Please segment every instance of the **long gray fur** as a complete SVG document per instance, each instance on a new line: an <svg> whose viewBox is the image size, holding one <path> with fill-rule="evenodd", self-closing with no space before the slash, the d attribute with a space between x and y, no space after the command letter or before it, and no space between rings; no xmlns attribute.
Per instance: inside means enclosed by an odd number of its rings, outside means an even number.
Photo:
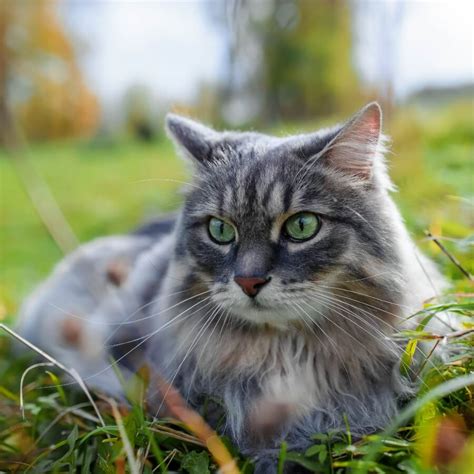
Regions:
<svg viewBox="0 0 474 474"><path fill-rule="evenodd" d="M21 320L25 335L37 333L36 342L46 349L55 350L35 327L54 324L60 335L58 319L85 313L84 327L101 322L107 330L100 331L102 348L95 367L108 367L104 354L113 354L129 371L146 361L155 371L179 388L191 405L200 411L205 395L219 400L213 419L221 408L227 419L222 431L231 436L239 448L257 460L257 472L275 472L278 447L284 438L292 449L304 450L312 433L345 429L345 416L355 437L384 427L410 392L410 383L399 375L400 348L388 337L396 330L417 323L408 317L445 286L433 264L417 251L389 194L393 189L385 169L380 107L371 103L345 124L310 134L280 138L251 132L219 132L174 114L168 117L167 130L181 153L193 163L194 177L172 231L164 236L156 234L156 229L170 229L171 223L127 237L111 237L104 252L104 239L88 244L89 251L111 263L121 254L112 250L115 240L127 239L130 270L123 284L93 301L83 302L81 287L65 286L64 272L70 280L88 280L80 255L62 264L61 279L57 270L23 308ZM305 243L295 243L285 238L281 228L286 217L303 210L319 214L322 224L318 235ZM93 375L85 357L76 349L68 352L70 361L93 385L120 393L110 369ZM223 217L237 228L237 240L229 245L217 245L208 235L207 226L210 216ZM254 299L245 295L234 281L236 275L271 276L271 280ZM61 299L67 308L65 313L51 312L51 304ZM150 396L158 409L161 402L152 389ZM64 357L64 346L56 355Z"/></svg>

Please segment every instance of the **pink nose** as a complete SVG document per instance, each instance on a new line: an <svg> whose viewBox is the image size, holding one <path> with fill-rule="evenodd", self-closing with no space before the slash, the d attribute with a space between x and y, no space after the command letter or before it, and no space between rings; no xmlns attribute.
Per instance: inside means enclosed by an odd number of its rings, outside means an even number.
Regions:
<svg viewBox="0 0 474 474"><path fill-rule="evenodd" d="M271 278L269 277L265 278L255 277L235 277L234 280L242 289L244 293L250 297L255 297L263 286L269 282Z"/></svg>

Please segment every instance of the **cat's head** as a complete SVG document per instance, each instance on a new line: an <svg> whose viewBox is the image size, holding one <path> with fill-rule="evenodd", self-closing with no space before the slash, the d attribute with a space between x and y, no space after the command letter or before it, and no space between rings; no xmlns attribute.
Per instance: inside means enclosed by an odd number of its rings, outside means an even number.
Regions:
<svg viewBox="0 0 474 474"><path fill-rule="evenodd" d="M332 303L331 296L338 289L356 288L355 293L371 292L376 285L390 286L390 280L376 275L396 273L398 262L393 243L395 239L387 190L390 186L383 163L380 106L371 102L345 124L311 133L281 138L250 132L219 132L191 120L174 115L167 117L167 129L180 151L194 163L194 180L185 202L178 235L177 257L185 261L193 276L212 292L212 299L231 314L256 324L268 323L280 327L296 321L304 323L307 318L318 319Z"/></svg>

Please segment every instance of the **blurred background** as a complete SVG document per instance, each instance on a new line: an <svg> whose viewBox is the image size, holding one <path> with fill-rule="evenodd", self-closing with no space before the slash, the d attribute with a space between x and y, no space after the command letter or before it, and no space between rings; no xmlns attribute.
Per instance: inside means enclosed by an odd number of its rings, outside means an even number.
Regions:
<svg viewBox="0 0 474 474"><path fill-rule="evenodd" d="M280 134L308 131L345 119L370 100L379 99L385 112L384 129L394 139L389 157L391 174L399 189L395 197L417 242L440 261L453 279L460 273L443 258L437 247L426 242L424 231L432 231L472 272L472 247L474 172L474 54L473 35L474 1L229 0L225 1L0 0L0 319L15 312L21 300L61 257L78 243L101 235L125 232L145 220L181 205L180 182L190 178L163 132L163 116L170 110L188 115L222 128L252 128Z"/></svg>

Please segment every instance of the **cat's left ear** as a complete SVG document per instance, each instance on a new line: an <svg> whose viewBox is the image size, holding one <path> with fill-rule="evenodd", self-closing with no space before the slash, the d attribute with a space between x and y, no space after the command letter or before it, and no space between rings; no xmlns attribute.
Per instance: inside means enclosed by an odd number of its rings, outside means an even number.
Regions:
<svg viewBox="0 0 474 474"><path fill-rule="evenodd" d="M210 159L212 148L218 137L218 133L214 130L188 118L173 114L167 114L166 119L166 129L168 134L184 157L189 158L194 162L199 164L203 164Z"/></svg>
<svg viewBox="0 0 474 474"><path fill-rule="evenodd" d="M350 176L366 181L372 177L374 168L374 163L380 150L381 133L382 123L382 112L380 106L375 101L367 105L363 108L348 121L338 133L320 153L320 159L328 166Z"/></svg>

